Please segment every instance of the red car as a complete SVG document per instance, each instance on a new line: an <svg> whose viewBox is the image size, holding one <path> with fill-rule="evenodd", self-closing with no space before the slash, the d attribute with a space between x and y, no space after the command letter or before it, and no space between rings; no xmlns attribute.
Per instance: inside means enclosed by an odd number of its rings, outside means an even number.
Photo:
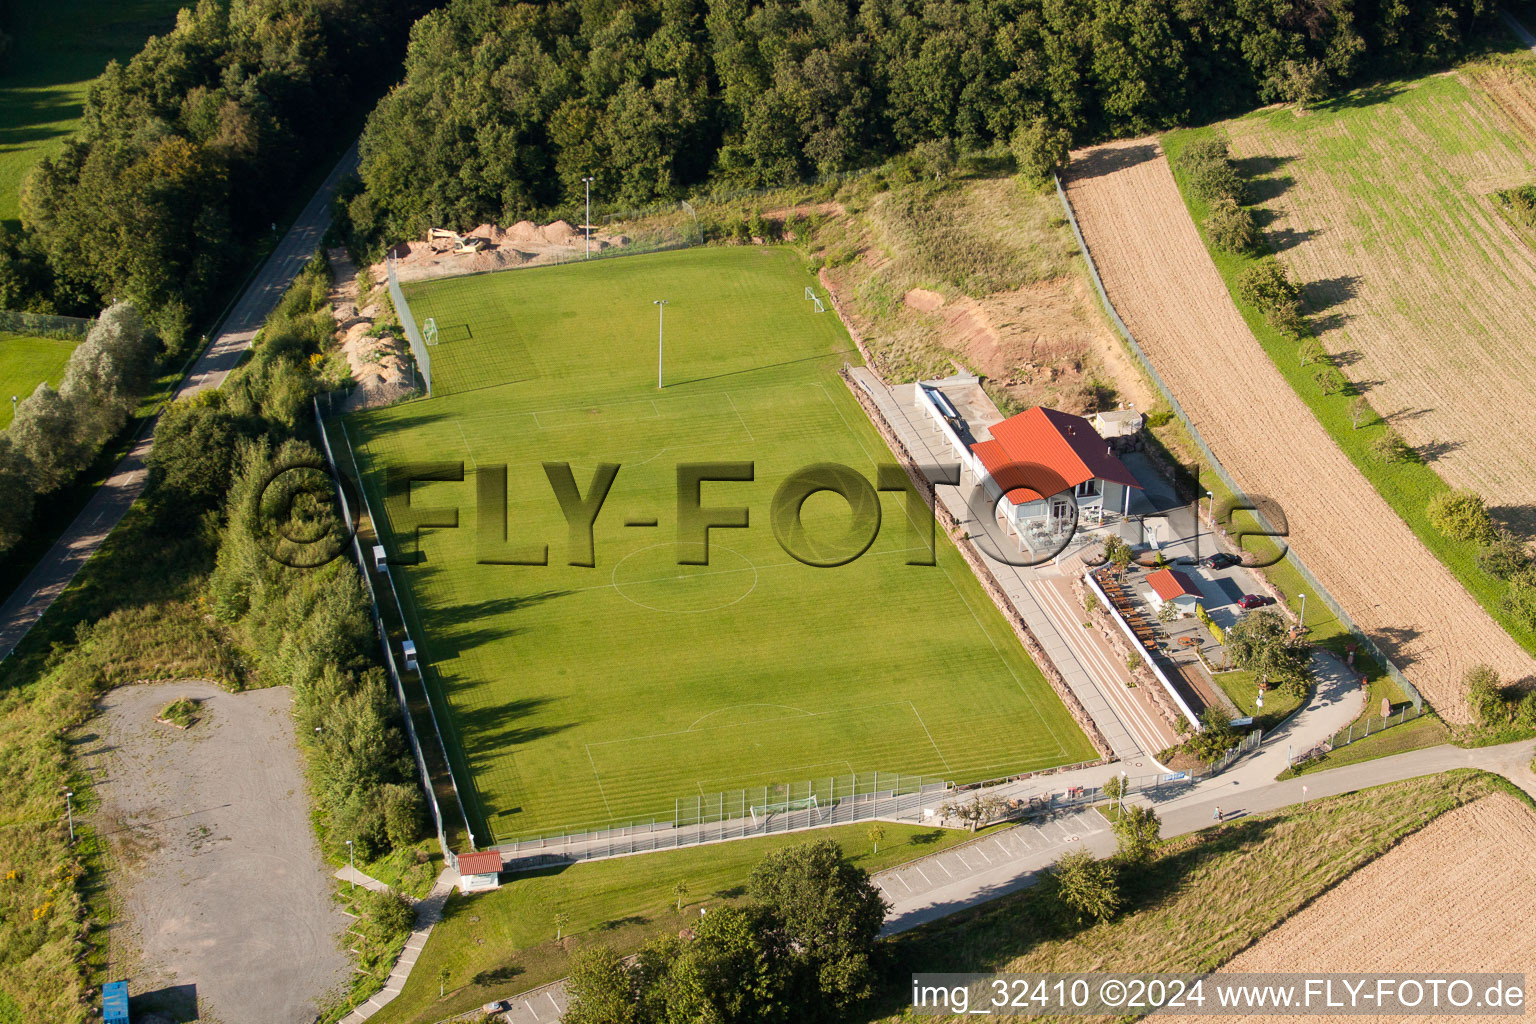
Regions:
<svg viewBox="0 0 1536 1024"><path fill-rule="evenodd" d="M1275 598L1265 595L1256 595L1250 594L1240 597L1236 602L1241 609L1249 610L1269 605L1275 603Z"/></svg>

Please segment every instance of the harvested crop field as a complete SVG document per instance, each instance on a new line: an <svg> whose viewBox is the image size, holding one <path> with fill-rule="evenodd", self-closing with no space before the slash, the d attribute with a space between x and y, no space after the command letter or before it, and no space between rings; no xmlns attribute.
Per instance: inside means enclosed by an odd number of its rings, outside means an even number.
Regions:
<svg viewBox="0 0 1536 1024"><path fill-rule="evenodd" d="M1067 191L1112 301L1157 370L1222 463L1248 493L1267 496L1283 508L1290 528L1288 543L1361 628L1374 638L1447 720L1460 723L1469 719L1459 683L1466 669L1479 662L1490 664L1507 680L1536 676L1536 662L1496 623L1399 518L1327 434L1257 342L1234 305L1193 224L1155 138L1117 142L1075 154Z"/></svg>
<svg viewBox="0 0 1536 1024"><path fill-rule="evenodd" d="M1318 973L1519 972L1536 962L1536 935L1528 925L1536 910L1536 816L1527 804L1513 795L1495 793L1446 813L1349 877L1226 964L1219 973L1269 972L1282 965ZM1291 1020L1295 1017L1202 1015L1172 1020L1246 1022ZM1536 985L1527 980L1526 1004L1536 995ZM1317 1021L1359 1019L1342 1016L1306 1018ZM1382 1016L1375 1021L1427 1019Z"/></svg>
<svg viewBox="0 0 1536 1024"><path fill-rule="evenodd" d="M1304 284L1320 342L1347 365L1350 378L1368 382L1370 402L1413 446L1431 452L1435 469L1449 484L1481 492L1496 515L1526 536L1536 533L1536 450L1529 442L1531 395L1536 388L1536 313L1529 299L1536 287L1536 248L1497 209L1493 191L1536 181L1536 77L1528 69L1475 65L1460 71L1385 85L1299 117L1289 110L1264 110L1224 124L1235 156L1268 172L1257 185L1271 237L1281 241L1282 257Z"/></svg>

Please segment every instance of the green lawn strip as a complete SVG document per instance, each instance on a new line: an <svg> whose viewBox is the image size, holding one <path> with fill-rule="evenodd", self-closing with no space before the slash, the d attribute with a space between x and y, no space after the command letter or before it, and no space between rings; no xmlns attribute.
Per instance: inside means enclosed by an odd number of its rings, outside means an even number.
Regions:
<svg viewBox="0 0 1536 1024"><path fill-rule="evenodd" d="M972 781L1089 759L1092 749L950 542L938 537L935 566L909 565L927 543L910 528L902 495L883 497L881 526L866 553L836 568L804 565L784 549L768 513L778 487L808 465L840 462L873 483L878 465L896 462L836 371L858 355L834 314L817 314L802 296L810 278L799 255L784 247L704 248L436 281L406 288L417 320L435 319L441 341L431 352L436 396L344 419L386 547L476 836L482 844L694 813L745 815L749 806L811 793L826 801L832 780L879 773ZM748 507L749 529L713 530L708 566L679 565L677 547L678 463L752 462L753 480L704 484L704 505ZM595 528L594 567L571 565L570 533L541 464L567 461L583 494L598 463L621 465ZM401 504L385 512L385 478L390 466L462 459L466 480L415 484L410 508L458 509L458 527L422 530L423 562L403 564L418 543ZM500 550L548 545L548 565L491 564L481 556L475 473L507 466L507 533L490 524ZM848 503L820 493L801 506L805 536L823 542L848 529ZM657 297L666 297L666 388L656 388ZM642 533L624 524L634 516L655 517L661 529Z"/></svg>
<svg viewBox="0 0 1536 1024"><path fill-rule="evenodd" d="M1233 670L1225 672L1213 673L1213 679L1236 705L1244 716L1253 717L1258 725L1266 732L1272 730L1305 703L1306 698L1294 696L1282 688L1272 688L1264 694L1264 705L1262 710L1257 707L1258 685L1256 674L1245 670Z"/></svg>
<svg viewBox="0 0 1536 1024"><path fill-rule="evenodd" d="M42 157L56 153L78 123L88 87L112 59L124 61L138 51L150 36L168 31L185 0L60 0L48 3L17 3L9 5L7 30L13 36L0 82L0 181L0 221L15 221L19 214L19 188L28 171Z"/></svg>
<svg viewBox="0 0 1536 1024"><path fill-rule="evenodd" d="M1435 715L1427 714L1420 718L1387 728L1355 741L1279 774L1277 780L1289 779L1300 775L1334 768L1449 742L1454 738L1449 729ZM1357 735L1361 727L1357 725Z"/></svg>
<svg viewBox="0 0 1536 1024"><path fill-rule="evenodd" d="M45 382L56 389L62 378L65 365L78 342L71 340L28 336L0 331L0 429L8 427L13 417L12 396L24 401L39 385Z"/></svg>
<svg viewBox="0 0 1536 1024"><path fill-rule="evenodd" d="M744 900L746 883L757 861L771 851L812 841L837 840L853 863L872 873L970 841L976 836L961 830L925 828L882 822L885 834L875 855L869 837L871 822L580 864L505 877L502 889L487 894L453 895L401 994L372 1019L383 1024L431 1024L445 1017L564 977L572 954L600 943L627 954L652 938L681 930L699 917L699 910ZM681 881L689 890L679 914L673 888ZM555 914L568 914L561 942L555 942ZM445 966L449 973L445 998L438 998L440 973Z"/></svg>
<svg viewBox="0 0 1536 1024"><path fill-rule="evenodd" d="M871 1019L921 1020L904 1009L910 1002L909 972L984 971L1037 972L1113 971L1188 973L1214 970L1344 878L1438 816L1488 793L1509 792L1529 803L1529 798L1503 779L1475 770L1458 771L1390 784L1251 817L1166 841L1149 863L1120 872L1125 909L1110 922L1080 929L1060 925L1047 892L1030 888L915 929L891 939L900 960L898 979Z"/></svg>
<svg viewBox="0 0 1536 1024"><path fill-rule="evenodd" d="M1501 605L1509 585L1476 567L1477 544L1453 540L1436 531L1427 521L1426 504L1438 493L1450 489L1430 465L1416 459L1387 464L1371 454L1371 442L1391 426L1374 412L1363 419L1359 429L1353 426L1350 408L1355 396L1348 393L1326 395L1313 377L1316 366L1301 366L1297 343L1273 328L1256 308L1239 298L1237 279L1258 257L1224 252L1211 245L1204 223L1209 206L1191 191L1178 166L1178 155L1191 143L1218 134L1217 126L1170 131L1161 139L1183 199L1240 313L1274 364L1328 433L1391 507L1480 604L1526 649L1536 655L1536 631L1505 612ZM1308 119L1365 117L1345 99L1313 110ZM1294 117L1293 113L1260 111L1248 117ZM1433 161L1434 153L1425 153L1424 160Z"/></svg>

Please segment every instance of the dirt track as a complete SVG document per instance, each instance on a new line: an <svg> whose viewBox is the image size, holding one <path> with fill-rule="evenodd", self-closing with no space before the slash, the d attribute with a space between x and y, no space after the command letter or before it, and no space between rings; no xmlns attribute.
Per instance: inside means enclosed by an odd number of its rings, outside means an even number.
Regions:
<svg viewBox="0 0 1536 1024"><path fill-rule="evenodd" d="M1190 219L1155 138L1122 141L1075 154L1067 190L1108 292L1118 311L1216 455L1250 495L1264 495L1279 503L1289 519L1289 544L1362 629L1380 644L1448 721L1468 720L1459 680L1469 666L1486 661L1511 680L1536 675L1536 662L1503 631L1424 547L1333 442L1262 350L1237 312Z"/></svg>
<svg viewBox="0 0 1536 1024"><path fill-rule="evenodd" d="M1292 971L1355 973L1362 972L1521 972L1536 962L1536 935L1528 925L1536 910L1536 819L1529 807L1513 796L1495 793L1446 814L1349 877L1222 967L1221 973ZM1358 1016L1155 1016L1156 1020L1255 1024L1280 1020L1359 1021ZM1423 1021L1431 1017L1375 1016L1372 1022ZM1448 1018L1460 1021L1509 1019L1479 1016ZM1527 979L1526 1002L1536 995L1536 984Z"/></svg>

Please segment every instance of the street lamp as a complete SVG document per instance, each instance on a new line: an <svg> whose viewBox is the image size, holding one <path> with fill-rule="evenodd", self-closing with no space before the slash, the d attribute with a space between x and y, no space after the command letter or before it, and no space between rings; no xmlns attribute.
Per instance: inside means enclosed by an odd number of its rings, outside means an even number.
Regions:
<svg viewBox="0 0 1536 1024"><path fill-rule="evenodd" d="M659 300L653 300L653 304L657 305L659 314L658 329L658 389L662 389L663 385L662 374L662 362L664 338L664 309L669 300L663 299Z"/></svg>
<svg viewBox="0 0 1536 1024"><path fill-rule="evenodd" d="M13 419L15 418L17 411L18 396L13 395L11 399L13 406Z"/></svg>
<svg viewBox="0 0 1536 1024"><path fill-rule="evenodd" d="M1123 771L1120 773L1121 781L1119 796L1119 811L1117 817L1123 817L1124 811L1124 797L1127 785L1127 772Z"/></svg>
<svg viewBox="0 0 1536 1024"><path fill-rule="evenodd" d="M590 209L590 185L595 180L594 177L589 176L582 179L585 185L586 195L586 221L584 227L584 234L586 238L586 258L590 260L590 243L591 239L590 234L592 227Z"/></svg>
<svg viewBox="0 0 1536 1024"><path fill-rule="evenodd" d="M69 826L70 844L73 845L75 841L75 832L73 827L72 808L71 799L74 793L70 790L66 789L64 794L66 798L66 803Z"/></svg>
<svg viewBox="0 0 1536 1024"><path fill-rule="evenodd" d="M1211 491L1206 491L1206 495L1208 499L1208 514L1214 523L1214 493Z"/></svg>
<svg viewBox="0 0 1536 1024"><path fill-rule="evenodd" d="M353 857L353 840L345 841L349 851L349 865L352 877L349 877L349 887L355 890L355 861Z"/></svg>
<svg viewBox="0 0 1536 1024"><path fill-rule="evenodd" d="M1305 615L1306 599L1307 595L1304 593L1300 593L1301 603L1301 610L1299 624L1304 627L1305 623Z"/></svg>

